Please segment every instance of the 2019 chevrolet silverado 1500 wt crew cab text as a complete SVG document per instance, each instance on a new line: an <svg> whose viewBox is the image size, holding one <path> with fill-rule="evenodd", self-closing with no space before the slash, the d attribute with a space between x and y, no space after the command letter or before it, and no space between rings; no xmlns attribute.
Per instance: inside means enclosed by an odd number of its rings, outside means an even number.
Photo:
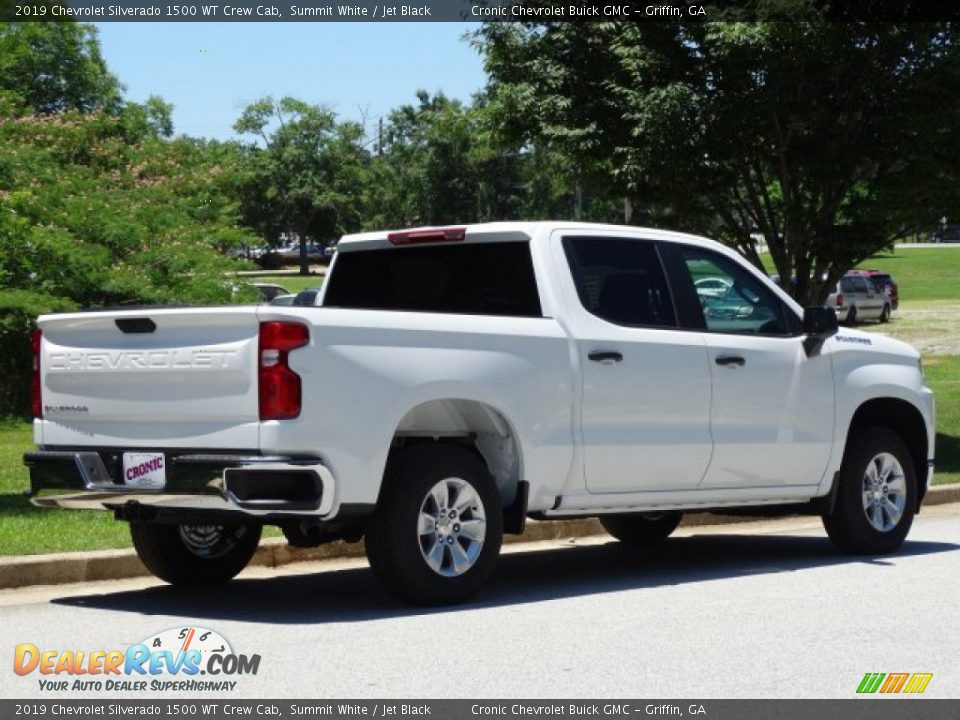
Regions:
<svg viewBox="0 0 960 720"><path fill-rule="evenodd" d="M35 451L26 455L36 505L108 509L130 524L134 546L149 570L171 583L212 583L230 579L250 561L264 524L279 525L294 546L364 536L371 567L390 591L417 603L453 602L472 595L493 570L504 533L520 533L525 519L599 516L608 532L626 543L651 543L669 536L684 512L718 508L780 506L821 514L830 537L843 552L891 552L901 544L927 489L933 464L934 404L914 349L888 337L838 329L832 308L802 309L767 278L724 246L702 238L659 230L557 222L492 224L351 235L342 240L317 306L148 309L42 316L34 339Z"/></svg>

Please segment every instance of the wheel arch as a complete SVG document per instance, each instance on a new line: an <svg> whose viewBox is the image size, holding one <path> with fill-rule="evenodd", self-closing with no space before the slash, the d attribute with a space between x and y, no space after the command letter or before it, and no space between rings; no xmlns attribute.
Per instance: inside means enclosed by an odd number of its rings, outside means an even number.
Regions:
<svg viewBox="0 0 960 720"><path fill-rule="evenodd" d="M488 402L464 398L445 398L424 401L409 409L396 426L391 443L391 453L415 443L432 442L456 444L471 449L484 463L495 481L505 509L515 506L516 501L526 502L524 483L524 466L521 443L518 433L503 411Z"/></svg>
<svg viewBox="0 0 960 720"><path fill-rule="evenodd" d="M880 426L888 428L899 435L908 448L917 478L917 510L926 492L926 474L930 443L923 415L915 405L903 399L892 397L878 397L863 402L854 413L849 425L844 452L844 458L851 442L858 432L869 426Z"/></svg>

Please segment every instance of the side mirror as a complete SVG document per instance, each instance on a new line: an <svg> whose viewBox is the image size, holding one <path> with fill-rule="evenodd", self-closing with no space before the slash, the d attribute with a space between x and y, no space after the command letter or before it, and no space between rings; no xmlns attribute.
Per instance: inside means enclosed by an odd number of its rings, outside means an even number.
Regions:
<svg viewBox="0 0 960 720"><path fill-rule="evenodd" d="M803 329L805 334L816 339L823 340L831 336L837 332L839 328L836 312L832 308L826 307L819 306L815 307L807 307L804 312L803 321Z"/></svg>
<svg viewBox="0 0 960 720"><path fill-rule="evenodd" d="M832 308L819 306L805 308L803 319L803 330L807 337L804 344L808 357L818 353L823 341L838 332L839 326L836 313Z"/></svg>

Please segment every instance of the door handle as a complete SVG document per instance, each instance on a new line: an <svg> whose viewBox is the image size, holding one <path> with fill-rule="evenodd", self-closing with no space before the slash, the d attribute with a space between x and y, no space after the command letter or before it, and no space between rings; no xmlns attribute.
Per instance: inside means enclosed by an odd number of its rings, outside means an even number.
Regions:
<svg viewBox="0 0 960 720"><path fill-rule="evenodd" d="M592 361L608 364L617 363L623 361L623 354L617 351L592 351L588 354L588 358Z"/></svg>
<svg viewBox="0 0 960 720"><path fill-rule="evenodd" d="M723 366L736 366L741 367L745 365L745 359L740 356L729 356L723 355L715 358L715 364Z"/></svg>

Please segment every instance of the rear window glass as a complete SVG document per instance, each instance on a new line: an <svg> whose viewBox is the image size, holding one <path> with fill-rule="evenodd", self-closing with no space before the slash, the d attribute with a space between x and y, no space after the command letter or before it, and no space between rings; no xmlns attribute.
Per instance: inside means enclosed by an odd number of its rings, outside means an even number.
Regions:
<svg viewBox="0 0 960 720"><path fill-rule="evenodd" d="M531 317L541 317L542 313L528 242L451 244L343 252L339 253L324 299L324 307Z"/></svg>

